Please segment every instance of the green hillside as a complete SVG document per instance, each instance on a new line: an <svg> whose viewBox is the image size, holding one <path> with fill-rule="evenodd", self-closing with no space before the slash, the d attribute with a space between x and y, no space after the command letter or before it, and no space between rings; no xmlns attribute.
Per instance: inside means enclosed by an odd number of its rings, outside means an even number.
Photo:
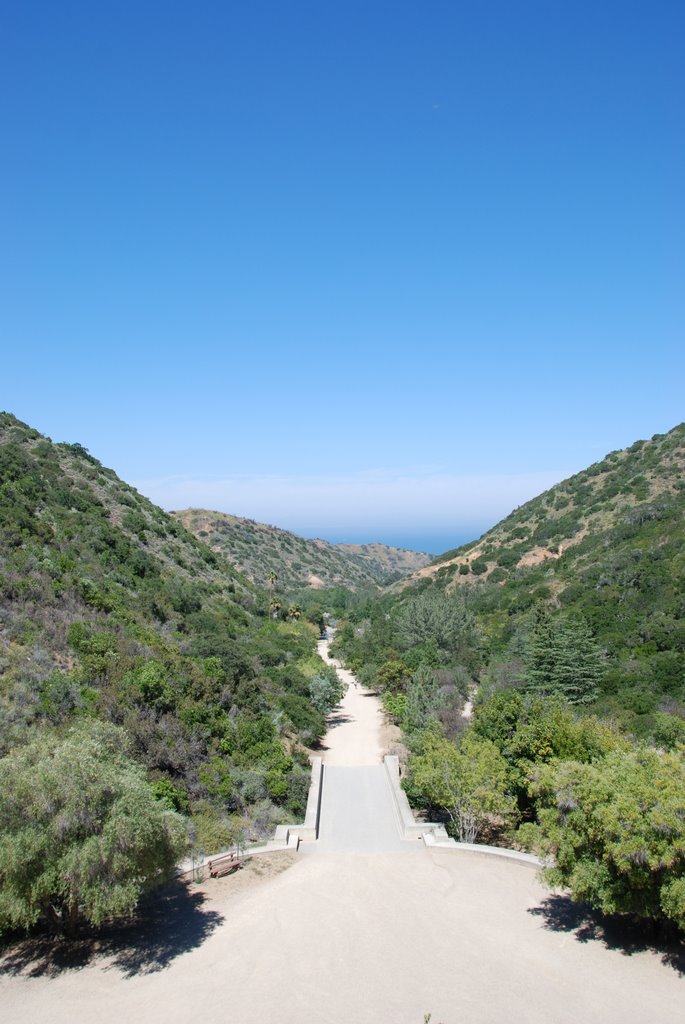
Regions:
<svg viewBox="0 0 685 1024"><path fill-rule="evenodd" d="M325 729L318 686L318 709L311 701L310 680L327 671L314 652L317 629L303 621L274 621L267 596L173 518L121 481L78 444L56 444L5 412L0 415L0 755L25 742L36 730L63 729L75 721L99 718L123 728L156 791L195 819L198 847L217 849L238 828L250 835L269 833L274 822L302 812L308 784L307 750Z"/></svg>
<svg viewBox="0 0 685 1024"><path fill-rule="evenodd" d="M186 528L222 555L250 579L262 587L277 586L279 590L287 592L308 588L319 589L343 586L353 590L387 584L429 564L431 555L375 544L354 545L330 543L324 540L307 540L289 531L222 513L196 509L189 509L172 513Z"/></svg>
<svg viewBox="0 0 685 1024"><path fill-rule="evenodd" d="M657 729L663 713L685 714L685 424L620 450L520 507L477 541L443 555L411 578L412 585L384 601L382 617L372 609L358 614L376 622L357 641L357 662L365 661L367 673L395 656L411 670L421 663L465 668L472 682L490 689L505 685L541 687L619 718L638 732ZM421 645L412 643L413 634L403 635L403 623L421 608L445 605L462 607L471 627L460 653L446 651L440 637L431 638L428 625ZM573 683L573 667L580 679L583 650L593 664L588 683ZM546 666L540 662L540 652L553 648L557 652Z"/></svg>

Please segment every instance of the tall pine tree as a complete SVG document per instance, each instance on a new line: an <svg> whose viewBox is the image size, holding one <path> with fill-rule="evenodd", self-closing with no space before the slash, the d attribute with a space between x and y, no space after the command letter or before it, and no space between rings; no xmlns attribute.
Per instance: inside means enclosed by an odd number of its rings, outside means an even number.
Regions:
<svg viewBox="0 0 685 1024"><path fill-rule="evenodd" d="M586 622L581 618L553 618L545 607L537 611L533 630L529 640L526 673L526 681L530 689L545 696L557 695L574 704L589 703L596 699L598 687L603 673L603 657L602 652Z"/></svg>

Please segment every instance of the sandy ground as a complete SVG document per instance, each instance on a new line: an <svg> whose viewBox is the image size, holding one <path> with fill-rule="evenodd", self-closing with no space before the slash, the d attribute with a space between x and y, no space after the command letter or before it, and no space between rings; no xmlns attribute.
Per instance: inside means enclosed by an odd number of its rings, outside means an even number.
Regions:
<svg viewBox="0 0 685 1024"><path fill-rule="evenodd" d="M334 666L347 686L347 691L341 703L328 720L328 730L322 746L323 763L327 766L351 766L380 765L387 750L387 729L380 701L375 695L359 686L351 672L341 667L338 661L330 657L328 652L329 640L318 641L317 649L323 660Z"/></svg>
<svg viewBox="0 0 685 1024"><path fill-rule="evenodd" d="M682 1019L685 1008L685 949L656 952L623 932L612 932L587 919L563 897L543 890L531 866L476 854L414 848L409 857L393 845L392 824L385 814L387 795L381 784L382 717L373 697L351 687L326 739L322 841L300 854L274 854L230 877L198 886L179 886L154 906L155 918L143 929L131 929L73 955L20 948L0 962L0 1011L3 1024L98 1022L105 1024L179 1024L197 1021L207 1024L303 1024L421 1024L429 1012L434 1024L640 1024ZM358 830L373 839L371 852L354 838Z"/></svg>
<svg viewBox="0 0 685 1024"><path fill-rule="evenodd" d="M560 908L544 903L547 897L529 867L475 855L425 851L417 856L343 854L299 857L294 866L259 885L231 895L229 885L217 887L208 901L195 909L208 923L198 942L183 942L178 926L162 958L153 942L151 956L131 960L119 952L83 967L62 968L53 975L4 977L0 989L3 1022L62 1024L78 1022L174 1024L199 1020L210 1024L245 1024L254 1021L282 1024L422 1024L424 1013L433 1013L433 1022L481 1024L630 1024L682 1019L685 988L676 971L649 952L625 953L598 940L579 941Z"/></svg>

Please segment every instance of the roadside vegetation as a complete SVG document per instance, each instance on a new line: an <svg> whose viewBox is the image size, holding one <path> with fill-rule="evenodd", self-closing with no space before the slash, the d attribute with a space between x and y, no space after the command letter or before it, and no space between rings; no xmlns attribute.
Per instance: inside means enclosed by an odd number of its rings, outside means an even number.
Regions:
<svg viewBox="0 0 685 1024"><path fill-rule="evenodd" d="M630 446L522 507L478 541L438 559L430 573L404 588L288 587L273 566L259 588L220 554L115 476L78 444L55 444L8 414L0 414L0 763L5 787L0 798L0 933L47 923L65 931L131 912L142 892L163 882L183 852L210 853L269 835L277 823L303 815L309 779L309 754L325 731L325 716L342 696L337 675L316 656L315 642L329 620L337 623L333 652L381 696L387 712L403 731L409 754L404 783L414 806L443 821L455 838L531 849L549 859L548 879L605 912L624 912L669 927L685 929L685 427Z"/></svg>

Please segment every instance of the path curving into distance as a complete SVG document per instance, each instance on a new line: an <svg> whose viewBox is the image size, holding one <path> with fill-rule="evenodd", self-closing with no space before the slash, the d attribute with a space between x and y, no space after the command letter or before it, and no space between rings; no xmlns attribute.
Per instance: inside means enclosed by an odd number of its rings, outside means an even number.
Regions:
<svg viewBox="0 0 685 1024"><path fill-rule="evenodd" d="M548 894L529 865L472 853L429 850L411 842L411 857L383 815L385 792L371 780L382 765L382 719L377 700L352 684L325 737L325 775L321 837L317 843L303 845L290 868L243 891L214 883L206 886L207 903L192 915L171 920L144 956L108 956L31 975L31 964L17 974L7 973L7 960L0 962L0 1002L3 1024L91 1024L251 1024L420 1024L428 1012L436 1024L644 1024L683 1019L685 976L655 953L610 946L573 923L573 908ZM214 915L212 927L202 928L201 915Z"/></svg>

